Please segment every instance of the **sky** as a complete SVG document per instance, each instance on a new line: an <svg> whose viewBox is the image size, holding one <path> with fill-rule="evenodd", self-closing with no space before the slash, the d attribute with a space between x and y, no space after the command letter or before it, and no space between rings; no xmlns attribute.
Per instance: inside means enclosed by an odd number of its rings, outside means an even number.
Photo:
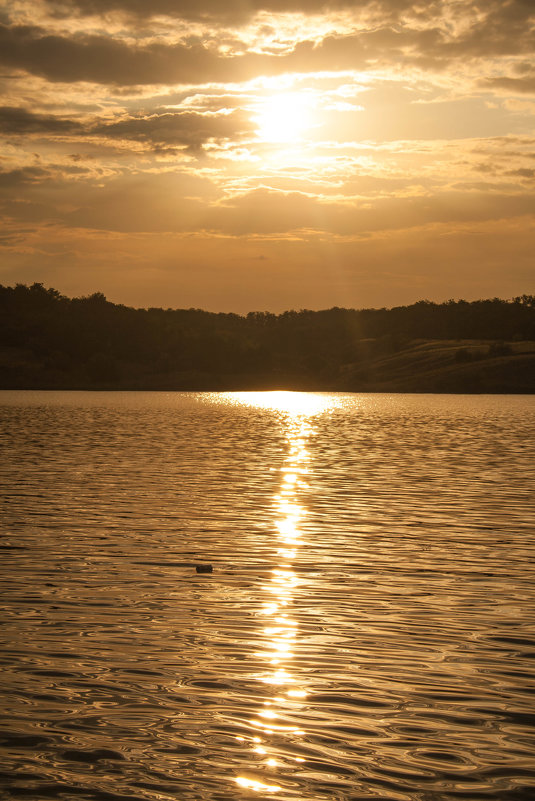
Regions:
<svg viewBox="0 0 535 801"><path fill-rule="evenodd" d="M255 310L388 307L422 300L474 299L535 293L535 5L532 0L353 0L149 0L12 0L0 3L0 284L40 282L72 297L102 292L112 301L138 307L190 308L242 313Z"/></svg>

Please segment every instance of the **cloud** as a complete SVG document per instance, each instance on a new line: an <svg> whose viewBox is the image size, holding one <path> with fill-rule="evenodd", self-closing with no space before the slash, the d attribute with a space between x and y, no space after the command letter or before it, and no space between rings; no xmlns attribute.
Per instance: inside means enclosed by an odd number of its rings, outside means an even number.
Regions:
<svg viewBox="0 0 535 801"><path fill-rule="evenodd" d="M74 136L78 139L90 139L98 137L115 140L128 140L140 142L160 147L185 147L193 151L198 150L209 141L235 140L252 133L253 127L248 114L236 109L223 112L200 113L191 111L131 116L124 116L114 122L91 121L84 124L58 116L38 114L23 108L5 106L0 108L0 133L12 136L53 135Z"/></svg>
<svg viewBox="0 0 535 801"><path fill-rule="evenodd" d="M44 115L31 112L26 109L18 107L5 106L0 108L0 133L8 135L41 134L69 134L83 130L82 126L77 122L51 115Z"/></svg>
<svg viewBox="0 0 535 801"><path fill-rule="evenodd" d="M165 16L193 21L205 21L245 22L260 12L277 14L294 13L305 13L309 14L333 10L362 8L377 6L384 10L397 11L412 6L410 0L324 0L246 0L202 0L194 3L189 0L153 0L149 3L144 0L48 0L47 6L56 14L106 14L112 11L120 12L125 15L145 18Z"/></svg>
<svg viewBox="0 0 535 801"><path fill-rule="evenodd" d="M220 197L221 193L210 180L176 170L158 173L140 173L125 171L105 180L97 181L81 174L77 181L71 181L65 170L39 172L33 167L0 174L0 212L4 218L39 224L52 220L67 228L81 228L130 233L138 232L195 231L202 223L209 205ZM43 188L39 181L48 179L52 186ZM82 169L74 166L68 169ZM12 192L16 185L17 193Z"/></svg>
<svg viewBox="0 0 535 801"><path fill-rule="evenodd" d="M417 46L420 41L432 47L435 57L439 33L396 31L389 29L343 36L328 36L320 42L297 41L292 51L281 55L270 55L251 52L223 55L214 48L195 41L190 44L170 44L157 42L141 45L102 35L75 34L70 36L47 33L45 29L34 26L0 26L0 62L9 67L23 70L55 82L88 82L120 86L195 84L249 80L259 75L276 75L292 70L300 71L361 69L379 57L397 61L405 60L404 48L416 49L420 58L421 51Z"/></svg>
<svg viewBox="0 0 535 801"><path fill-rule="evenodd" d="M117 122L103 124L92 127L91 133L113 138L121 138L167 146L185 146L194 150L198 149L209 140L235 139L251 131L252 127L249 116L239 111L234 111L227 114L204 114L192 112L168 113L125 118Z"/></svg>
<svg viewBox="0 0 535 801"><path fill-rule="evenodd" d="M197 83L216 79L227 80L237 77L237 69L229 70L231 59L224 59L200 44L188 46L177 44L171 46L157 43L146 46L136 46L121 40L101 35L81 35L67 36L47 33L44 29L33 26L12 26L0 25L0 62L9 67L20 69L56 82L77 82L81 81L128 86L150 84Z"/></svg>
<svg viewBox="0 0 535 801"><path fill-rule="evenodd" d="M525 168L521 168L509 171L505 174L515 177L519 177L523 179L531 180L535 179L535 169Z"/></svg>
<svg viewBox="0 0 535 801"><path fill-rule="evenodd" d="M504 76L499 78L492 79L488 79L482 83L483 86L495 89L503 90L509 94L535 94L535 74L529 76L517 78Z"/></svg>
<svg viewBox="0 0 535 801"><path fill-rule="evenodd" d="M235 37L229 51L221 52L216 31L210 27L212 18L229 13L241 14L261 10L277 13L292 10L308 14L323 7L323 3L274 2L261 4L212 2L199 5L161 0L150 4L116 0L114 8L139 12L150 7L150 14L165 13L186 19L195 16L204 26L204 32L173 42L166 38L135 36L135 29L111 36L81 28L72 32L53 32L35 25L0 25L0 64L44 77L50 81L85 82L117 86L194 84L244 81L259 75L278 75L293 70L305 72L371 69L375 70L403 64L442 70L450 63L465 60L531 54L533 47L532 28L533 6L523 0L511 0L507 3L490 0L483 10L476 2L429 4L425 14L416 12L412 3L401 1L356 4L360 8L374 9L374 25L355 26L351 33L337 34L335 23L325 22L324 36L293 38L279 54L263 53ZM89 0L57 7L82 13L109 11L109 1ZM529 91L530 77L518 76L519 91ZM329 3L329 10L345 7L355 10L355 3ZM282 23L280 37L285 38ZM74 27L76 19L68 21Z"/></svg>
<svg viewBox="0 0 535 801"><path fill-rule="evenodd" d="M144 303L151 274L161 272L160 298L167 302L166 281L173 275L176 289L188 271L186 254L191 254L190 302L201 307L210 296L216 309L242 292L244 310L259 304L246 299L249 291L262 301L254 273L262 269L265 291L280 292L280 303L320 305L338 259L350 277L376 283L376 302L386 302L392 272L401 275L396 292L403 292L416 250L421 266L409 300L432 295L422 277L435 271L438 251L449 253L462 281L478 280L485 272L478 246L506 273L513 268L517 222L527 254L528 219L534 205L532 115L533 0L437 0L419 4L404 0L159 0L15 0L0 17L0 84L6 98L0 109L0 132L4 139L0 197L6 240L17 251L21 270L31 266L33 280L43 280L43 265L64 257L58 276L76 283L74 264L83 264L88 282L96 258L96 284L71 288L74 294L117 286L117 300ZM283 133L280 141L265 141L251 120L264 116L276 92L305 97L310 115L299 141L284 142L284 117L275 111L273 122ZM502 249L481 244L497 229L503 230ZM307 295L312 263L324 277ZM292 273L292 303L284 300L285 275ZM464 228L468 230L448 252L446 245ZM135 296L123 296L142 273ZM213 292L203 275L219 282ZM422 240L423 228L437 233ZM403 277L398 269L404 247Z"/></svg>
<svg viewBox="0 0 535 801"><path fill-rule="evenodd" d="M490 194L484 191L438 190L431 196L379 198L373 201L326 201L299 193L272 192L266 189L257 189L213 209L206 215L207 228L237 236L257 234L282 236L296 232L323 232L337 236L356 237L380 231L408 229L434 223L463 223L529 215L535 204L535 194Z"/></svg>
<svg viewBox="0 0 535 801"><path fill-rule="evenodd" d="M158 172L133 172L124 170L108 178L94 176L75 165L46 170L39 167L29 167L0 173L0 188L4 189L0 210L5 218L35 223L53 220L66 227L125 232L208 232L231 237L265 236L283 238L296 235L303 237L318 233L330 237L363 237L375 232L416 228L421 225L440 223L456 224L518 217L530 214L535 204L535 195L512 184L461 182L456 186L415 187L418 191L397 194L394 186L387 195L385 183L376 193L369 178L359 187L357 178L354 188L367 194L351 197L346 186L346 196L322 196L299 191L283 191L261 186L232 197L226 196L213 181L182 170L170 170ZM514 177L526 181L532 173L516 171ZM68 170L78 170L72 181Z"/></svg>
<svg viewBox="0 0 535 801"><path fill-rule="evenodd" d="M458 34L450 36L442 45L440 55L450 58L470 57L477 58L501 57L509 55L517 56L533 53L533 33L532 24L535 18L535 9L531 0L489 0L483 5L473 2L466 2L457 8L456 19L461 22L465 16L465 23Z"/></svg>
<svg viewBox="0 0 535 801"><path fill-rule="evenodd" d="M0 190L5 188L12 189L22 185L35 183L50 177L50 172L40 167L26 167L17 169L0 172Z"/></svg>

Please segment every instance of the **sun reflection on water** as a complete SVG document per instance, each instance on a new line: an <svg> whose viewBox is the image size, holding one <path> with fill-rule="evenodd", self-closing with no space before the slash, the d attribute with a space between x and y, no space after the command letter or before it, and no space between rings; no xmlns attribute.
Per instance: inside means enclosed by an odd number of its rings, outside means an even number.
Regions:
<svg viewBox="0 0 535 801"><path fill-rule="evenodd" d="M280 786L267 784L255 779L254 779L241 776L236 779L237 784L244 788L260 792L277 792L282 789Z"/></svg>
<svg viewBox="0 0 535 801"><path fill-rule="evenodd" d="M292 615L291 609L303 584L303 578L294 569L303 545L301 525L307 511L299 500L307 487L310 456L307 444L314 432L313 417L335 407L334 398L311 393L283 392L237 392L226 394L232 402L279 412L287 441L286 457L280 470L280 485L273 499L274 518L273 527L275 564L269 580L262 588L271 599L264 601L261 612L266 622L259 633L261 649L254 654L265 662L265 670L258 677L259 681L273 688L273 698L266 700L249 723L251 730L250 742L258 768L262 770L261 778L241 775L234 779L239 786L260 793L276 793L284 789L270 778L276 770L282 772L285 765L303 760L276 749L281 738L291 740L304 737L305 732L293 722L307 695L303 672L293 669L299 631L298 623Z"/></svg>
<svg viewBox="0 0 535 801"><path fill-rule="evenodd" d="M236 403L257 408L276 411L286 415L290 418L306 418L326 411L336 405L336 400L332 394L326 395L319 393L297 392L282 390L278 391L262 391L258 392L250 391L221 393L222 398L227 402ZM295 447L298 443L290 443Z"/></svg>

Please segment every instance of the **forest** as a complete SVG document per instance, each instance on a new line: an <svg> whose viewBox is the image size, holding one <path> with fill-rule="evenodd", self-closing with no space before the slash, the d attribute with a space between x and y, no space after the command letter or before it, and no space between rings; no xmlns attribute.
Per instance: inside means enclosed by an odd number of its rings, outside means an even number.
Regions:
<svg viewBox="0 0 535 801"><path fill-rule="evenodd" d="M111 302L100 292L84 297L68 298L56 290L37 283L0 286L0 389L11 389L247 390L278 389L338 391L495 392L535 392L535 296L523 295L510 300L496 298L476 301L453 300L438 304L424 299L412 305L374 309L291 310L278 314L258 310L245 315L207 312L200 309L133 308Z"/></svg>

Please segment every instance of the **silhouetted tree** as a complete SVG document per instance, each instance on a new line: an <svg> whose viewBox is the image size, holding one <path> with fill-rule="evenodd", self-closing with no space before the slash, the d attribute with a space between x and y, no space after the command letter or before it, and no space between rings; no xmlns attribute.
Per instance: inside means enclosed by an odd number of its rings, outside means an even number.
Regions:
<svg viewBox="0 0 535 801"><path fill-rule="evenodd" d="M380 380L398 354L417 340L461 340L488 341L488 348L463 345L449 352L449 364L463 369L486 355L511 362L508 375L513 375L512 350L508 343L535 340L535 296L525 294L508 301L497 298L469 302L452 300L438 304L425 299L409 306L358 310L335 307L318 311L291 309L280 314L257 310L246 315L212 313L197 309L136 309L109 302L101 292L70 299L39 283L0 288L0 344L7 349L0 378L3 387L28 385L85 386L169 387L188 388L219 386L284 386L345 388Z"/></svg>

